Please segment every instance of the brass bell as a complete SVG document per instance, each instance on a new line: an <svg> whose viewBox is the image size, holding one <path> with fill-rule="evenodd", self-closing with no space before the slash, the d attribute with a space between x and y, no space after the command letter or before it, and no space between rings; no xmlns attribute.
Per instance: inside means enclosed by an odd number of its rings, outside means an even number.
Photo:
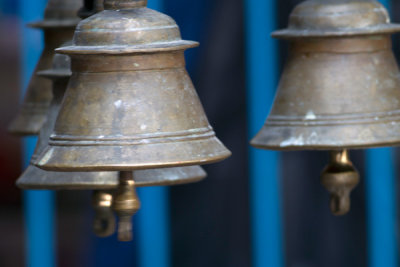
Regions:
<svg viewBox="0 0 400 267"><path fill-rule="evenodd" d="M289 57L283 72L272 109L262 129L251 142L254 147L276 150L296 150L315 149L336 151L345 149L390 146L400 143L400 80L399 70L391 48L391 34L400 31L400 25L391 23L386 9L376 1L356 0L324 0L320 1L310 0L299 4L291 14L288 28L274 32L273 37L287 39L290 43ZM339 176L344 177L340 168L329 174L329 180L325 172L322 176L322 183L330 189L336 186L336 191L340 189L347 190L355 186L358 180L358 175L349 160L346 152L346 167L342 172L351 173L349 180L351 185L340 180ZM332 210L335 214L343 214L347 212L346 204L337 210L334 204ZM333 160L334 167L341 163Z"/></svg>
<svg viewBox="0 0 400 267"><path fill-rule="evenodd" d="M89 190L102 189L116 189L119 183L118 172L66 172L44 171L31 164L19 178L16 185L22 189L72 190L75 189L85 189ZM67 55L55 54L52 69L38 72L38 75L51 79L53 83L53 98L47 115L47 119L40 133L36 148L31 160L34 162L38 157L41 152L45 149L56 120L63 97L71 74L70 67L70 59ZM205 172L200 166L189 166L185 167L180 167L135 171L135 182L136 186L149 186L172 185L188 183L199 181L207 177Z"/></svg>
<svg viewBox="0 0 400 267"><path fill-rule="evenodd" d="M214 132L209 124L192 83L185 69L184 50L191 47L197 46L197 42L182 41L177 24L169 17L146 7L146 1L105 1L105 10L82 21L78 26L74 36L74 45L56 50L71 56L73 73L54 128L47 147L35 163L40 167L48 170L67 171L124 171L211 163L227 158L231 154L216 137Z"/></svg>
<svg viewBox="0 0 400 267"><path fill-rule="evenodd" d="M45 122L48 108L52 97L51 92L51 82L47 79L36 75L37 71L48 69L51 67L54 50L62 44L72 39L74 30L80 19L76 15L81 4L81 0L49 0L44 13L44 20L34 23L28 25L32 27L42 29L44 33L44 49L35 69L28 86L24 100L17 115L13 120L9 126L8 131L13 134L20 135L37 135Z"/></svg>
<svg viewBox="0 0 400 267"><path fill-rule="evenodd" d="M131 217L139 207L139 201L135 193L135 187L139 185L136 171L140 170L211 163L227 158L231 154L215 136L214 132L208 122L191 81L185 69L184 50L198 44L194 42L184 41L180 38L179 28L170 17L146 8L146 1L105 1L104 6L106 10L88 18L79 24L75 33L72 46L61 48L57 51L70 55L72 63L72 75L54 129L47 146L34 163L41 168L52 171L119 171L119 183L117 191L113 198L113 208L119 216L119 240L126 241L131 239Z"/></svg>

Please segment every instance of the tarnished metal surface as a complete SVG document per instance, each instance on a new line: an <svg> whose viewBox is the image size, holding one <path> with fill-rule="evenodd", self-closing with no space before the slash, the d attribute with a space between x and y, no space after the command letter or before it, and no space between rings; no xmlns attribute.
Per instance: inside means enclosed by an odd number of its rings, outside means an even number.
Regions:
<svg viewBox="0 0 400 267"><path fill-rule="evenodd" d="M118 172L61 172L45 171L36 167L33 165L29 165L25 172L21 176L17 182L18 187L25 189L57 189L61 190L80 189L105 189L116 188L118 185ZM37 146L32 157L32 161L36 160L38 156L45 148L55 123L68 81L71 74L69 56L57 54L54 57L53 68L49 70L39 72L39 76L44 76L53 80L53 97L47 117L48 118L40 133ZM200 166L190 166L186 167L180 167L135 171L135 186L172 185L188 183L199 181L207 177L205 172Z"/></svg>
<svg viewBox="0 0 400 267"><path fill-rule="evenodd" d="M219 161L231 154L216 137L214 132L209 124L192 83L185 69L184 50L198 43L181 40L179 29L175 22L170 17L145 7L145 1L105 1L106 10L84 20L78 25L72 46L58 49L58 51L71 56L73 73L48 146L35 163L40 167L48 170L69 171L120 171L203 164Z"/></svg>
<svg viewBox="0 0 400 267"><path fill-rule="evenodd" d="M378 1L372 0L309 0L301 3L295 7L290 16L288 28L274 32L272 36L278 38L285 38L289 39L305 37L341 37L361 35L389 34L399 32L400 28L400 24L391 24L387 10Z"/></svg>
<svg viewBox="0 0 400 267"><path fill-rule="evenodd" d="M281 30L274 36L290 38L290 54L283 72L272 110L263 128L251 142L256 147L279 150L361 148L394 145L400 143L400 79L399 70L391 48L390 34L382 34L381 29L389 26L387 13L380 4L374 1L307 1L295 9L290 22L296 24L289 27L284 37ZM309 26L314 32L311 36L295 33L299 27ZM400 31L399 25L390 25L393 30ZM317 29L321 31L320 35L316 36ZM307 32L303 27L301 33Z"/></svg>
<svg viewBox="0 0 400 267"><path fill-rule="evenodd" d="M321 175L321 182L324 187L329 191L331 195L330 200L330 207L333 214L338 215L343 215L347 213L350 209L350 194L352 190L356 187L359 182L359 174L353 165L349 158L348 151L346 150L340 150L336 151L331 151L331 159L329 164L323 171Z"/></svg>
<svg viewBox="0 0 400 267"><path fill-rule="evenodd" d="M51 66L52 58L54 54L54 50L59 47L64 43L72 39L75 27L79 20L76 14L81 4L81 0L49 0L45 12L44 20L36 23L31 24L31 26L43 29L44 33L44 49L35 69L28 86L24 100L17 115L10 125L8 129L10 133L18 135L37 135L45 122L48 108L52 97L51 92L51 83L48 79L35 75L40 70L49 69Z"/></svg>
<svg viewBox="0 0 400 267"><path fill-rule="evenodd" d="M322 174L321 181L331 194L331 210L336 215L343 215L350 210L350 192L358 183L359 175L348 158L346 149L398 145L400 141L400 73L393 54L390 34L400 31L400 24L391 24L387 11L379 2L370 0L309 0L298 5L291 14L288 28L272 33L273 37L288 39L290 43L289 57L284 69L271 111L263 127L251 142L254 147L276 150L295 150L318 149L332 150L331 162Z"/></svg>

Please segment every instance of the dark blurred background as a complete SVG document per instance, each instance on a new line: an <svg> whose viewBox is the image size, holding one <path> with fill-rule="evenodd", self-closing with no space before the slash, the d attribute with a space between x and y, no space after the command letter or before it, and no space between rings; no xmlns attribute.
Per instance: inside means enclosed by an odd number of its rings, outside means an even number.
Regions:
<svg viewBox="0 0 400 267"><path fill-rule="evenodd" d="M243 4L242 0L228 0L170 1L166 0L164 12L173 17L181 28L183 38L200 41L201 47L187 51L188 68L211 124L215 129L218 136L233 153L232 157L225 161L205 167L209 177L204 181L196 184L172 187L170 191L171 237L172 267L242 267L251 266L250 218L248 166L248 143L246 115L245 57ZM365 188L363 179L352 195L352 211L346 216L338 218L331 215L328 206L328 193L320 186L319 175L327 160L327 152L288 152L281 154L282 164L281 191L285 265L289 267L358 267L367 266ZM24 266L24 230L21 192L13 184L22 171L21 139L7 135L6 127L16 112L20 97L20 63L21 28L18 12L18 0L0 0L0 9L0 102L0 266ZM115 241L115 236L102 241L93 236L90 228L93 214L89 204L90 192L57 192L57 257L59 266L135 266L134 244L122 244ZM286 27L289 13L299 0L278 0L277 11L279 28ZM353 161L364 177L364 151L356 151L351 153ZM283 40L280 44L280 71L287 54L287 47ZM399 55L400 43L396 36L394 50ZM400 1L394 0L392 10L400 10ZM394 12L393 21L400 21L400 12ZM269 38L269 32L260 32L265 38Z"/></svg>

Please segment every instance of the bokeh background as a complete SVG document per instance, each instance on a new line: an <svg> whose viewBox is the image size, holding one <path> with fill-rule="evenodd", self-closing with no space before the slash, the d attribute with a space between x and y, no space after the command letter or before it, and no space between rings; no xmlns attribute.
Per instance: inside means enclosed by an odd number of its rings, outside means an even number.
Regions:
<svg viewBox="0 0 400 267"><path fill-rule="evenodd" d="M204 181L196 184L171 187L169 191L169 233L170 267L246 267L254 264L252 234L249 170L249 144L246 92L246 31L245 2L240 0L164 0L163 12L173 17L180 27L184 39L200 41L201 46L186 52L188 68L211 124L222 141L233 153L232 157L222 162L205 167L209 177ZM289 152L280 154L279 203L281 232L276 235L282 239L276 243L283 259L279 264L290 267L360 267L369 265L369 255L365 183L363 179L352 195L352 211L346 216L338 218L331 215L328 206L328 193L320 186L319 175L328 158L326 152ZM25 254L26 248L23 201L23 193L14 186L15 181L21 173L24 159L21 139L7 135L6 127L17 111L23 89L22 60L24 26L21 19L22 1L0 0L0 120L0 266L24 266L27 261ZM58 266L139 266L140 251L137 247L137 242L118 243L115 236L101 240L92 234L91 225L93 214L90 205L90 192L56 192L56 259ZM286 27L289 13L299 0L278 0L275 5L276 27L281 28ZM352 160L365 178L365 152L353 151ZM287 44L278 41L279 50L276 74L281 72L287 53ZM392 21L400 21L400 0L392 0ZM266 39L270 38L268 30L260 25L258 33ZM394 37L394 50L397 56L400 51L399 39ZM29 29L30 38L41 38L40 33Z"/></svg>

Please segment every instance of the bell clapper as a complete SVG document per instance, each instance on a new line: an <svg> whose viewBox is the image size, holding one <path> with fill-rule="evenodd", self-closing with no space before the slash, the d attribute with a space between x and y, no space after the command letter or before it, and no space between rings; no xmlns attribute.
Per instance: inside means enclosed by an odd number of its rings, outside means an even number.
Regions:
<svg viewBox="0 0 400 267"><path fill-rule="evenodd" d="M93 230L96 235L100 237L107 237L111 235L115 232L115 217L112 210L112 203L113 197L111 192L103 191L98 190L93 192L92 199L92 205L94 209L95 213L93 224Z"/></svg>
<svg viewBox="0 0 400 267"><path fill-rule="evenodd" d="M349 158L348 150L344 149L342 150L335 150L330 152L330 163L326 166L321 175L321 182L324 187L330 192L330 208L332 213L337 216L344 215L349 212L350 208L350 194L352 190L356 187L359 182L359 174L353 165Z"/></svg>
<svg viewBox="0 0 400 267"><path fill-rule="evenodd" d="M113 208L119 218L118 229L118 239L121 241L132 241L132 216L139 210L140 206L140 202L137 196L135 188L135 183L133 177L133 173L126 171L121 171L119 177L119 186L115 195L113 203Z"/></svg>

